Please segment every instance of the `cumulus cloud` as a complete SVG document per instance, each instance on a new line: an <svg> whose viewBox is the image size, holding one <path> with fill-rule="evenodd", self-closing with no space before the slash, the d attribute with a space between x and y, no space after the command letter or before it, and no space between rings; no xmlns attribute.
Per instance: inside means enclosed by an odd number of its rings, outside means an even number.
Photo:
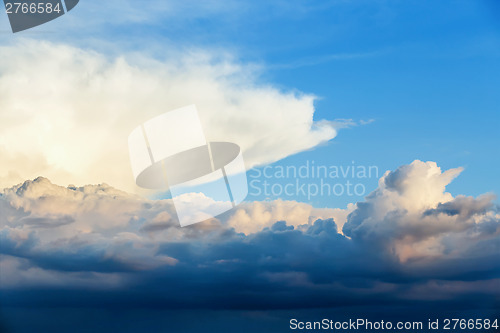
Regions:
<svg viewBox="0 0 500 333"><path fill-rule="evenodd" d="M457 299L491 309L499 296L500 264L499 256L500 216L491 194L476 198L460 196L452 197L444 188L461 170L455 169L442 172L435 163L417 161L382 176L377 189L363 201L344 211L316 209L304 204L281 201L246 203L235 210L210 221L184 228L178 226L171 200L153 201L117 190L107 185L97 185L60 187L42 178L5 189L0 197L0 249L2 266L0 292L3 305L28 304L77 305L84 291L86 304L140 304L146 298L151 306L165 308L278 309L287 308L330 307L348 304L411 304L416 301L441 301L456 305ZM342 234L336 221L345 219ZM67 290L48 295L49 290Z"/></svg>
<svg viewBox="0 0 500 333"><path fill-rule="evenodd" d="M25 40L0 48L3 60L0 66L0 154L2 162L0 169L0 184L4 187L42 175L60 184L78 183L83 184L106 182L115 187L129 191L135 190L128 159L127 137L130 131L143 122L157 115L185 105L197 104L207 139L214 141L227 141L239 144L248 167L270 163L330 140L336 135L336 123L324 120L313 121L315 96L296 92L285 92L268 84L259 82L257 69L250 65L242 65L228 54L216 55L200 50L183 53L171 51L161 61L143 56L134 56L113 58L100 53L60 44Z"/></svg>
<svg viewBox="0 0 500 333"><path fill-rule="evenodd" d="M435 162L424 162L417 160L410 164L402 166L394 171L388 172L379 180L379 188L367 196L366 201L357 203L355 208L349 215L343 228L344 234L356 240L368 239L372 242L379 242L386 250L394 252L402 261L421 256L463 255L471 250L470 246L480 240L497 239L500 233L498 226L500 215L493 201L496 197L492 194L486 194L477 198L461 196L454 197L444 189L463 170L459 168L442 171Z"/></svg>
<svg viewBox="0 0 500 333"><path fill-rule="evenodd" d="M345 222L349 213L355 206L349 205L347 209L333 208L316 208L308 204L294 201L284 201L279 199L274 201L252 202L245 202L238 206L232 214L228 218L228 225L237 231L247 234L258 232L266 227L270 227L278 221L286 221L287 225L298 227L305 225L310 226L315 220L322 219L334 218L337 225L341 227Z"/></svg>

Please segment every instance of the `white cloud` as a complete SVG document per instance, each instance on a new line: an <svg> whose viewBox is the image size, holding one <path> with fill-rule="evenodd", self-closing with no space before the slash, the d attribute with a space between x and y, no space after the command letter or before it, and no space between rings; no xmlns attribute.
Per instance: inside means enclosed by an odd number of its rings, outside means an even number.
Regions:
<svg viewBox="0 0 500 333"><path fill-rule="evenodd" d="M44 42L23 41L10 46L1 46L2 61L0 65L0 153L0 186L4 187L43 175L60 184L76 183L81 184L106 182L118 188L131 191L134 187L128 159L127 138L129 132L139 124L159 114L184 105L197 104L207 138L213 141L229 141L241 145L248 167L269 163L310 148L336 137L335 124L327 121L313 122L314 96L282 91L269 85L259 83L255 67L242 65L229 56L215 57L199 50L184 54L171 53L165 61L136 57L111 59L99 53L59 44Z"/></svg>
<svg viewBox="0 0 500 333"><path fill-rule="evenodd" d="M316 208L308 204L294 201L284 201L279 199L274 201L254 202L243 203L239 205L228 219L228 225L245 234L254 233L271 226L278 221L286 221L287 225L298 227L302 225L310 226L318 219L326 219L333 218L340 230L345 222L349 213L354 209L354 205L349 205L347 209L333 208Z"/></svg>
<svg viewBox="0 0 500 333"><path fill-rule="evenodd" d="M109 284L119 286L130 282L129 277L154 272L182 272L186 265L196 270L207 265L227 265L235 269L246 267L245 260L253 260L260 265L261 258L283 264L284 271L272 271L268 278L290 280L294 283L302 283L327 274L323 265L310 267L309 261L316 256L329 265L333 277L337 271L364 272L370 276L377 272L392 279L395 259L399 259L402 272L417 279L444 278L453 280L459 275L494 271L498 265L498 241L500 237L500 215L491 195L487 194L476 198L461 196L454 197L445 191L445 187L461 170L442 171L434 162L415 161L383 176L377 189L363 201L344 209L318 209L304 203L282 200L245 203L216 219L184 228L179 227L171 200L150 200L103 185L61 187L42 177L4 190L0 195L0 252L3 256L0 278L5 281L5 286L36 285L55 286L59 280L62 286L71 285L98 288L99 282L109 276ZM289 271L290 265L296 265L297 270ZM338 232L341 227L349 239ZM409 291L407 297L414 297L413 291ZM19 274L17 283L14 277Z"/></svg>
<svg viewBox="0 0 500 333"><path fill-rule="evenodd" d="M146 239L153 242L177 240L197 234L208 228L234 228L236 232L248 234L257 232L279 221L285 221L292 226L312 225L315 220L333 218L341 227L354 206L350 204L348 209L315 208L311 205L294 201L284 201L280 200L260 202L245 202L229 213L224 214L219 218L188 228L180 228L177 220L174 206L171 199L155 201L114 189L107 184L63 187L54 184L45 178L40 177L34 180L5 189L0 194L0 224L11 231L10 238L19 242L28 240L31 232L35 232L43 244L59 244L62 239L71 240L81 237L85 238L85 243L93 237L101 238L119 242L123 239L134 242ZM202 195L193 193L184 197L192 201L205 200Z"/></svg>
<svg viewBox="0 0 500 333"><path fill-rule="evenodd" d="M328 217L337 213L345 218L347 214L341 210L327 209L315 209L309 205L290 201L244 203L238 210L226 215L219 220L215 219L186 228L179 227L172 200L149 200L142 197L117 190L107 185L95 185L62 187L51 183L48 179L41 177L3 190L0 194L0 254L5 255L1 260L5 271L0 276L5 282L4 287L37 284L37 278L42 278L39 284L54 284L53 280L59 280L64 284L84 285L87 278L91 287L96 285L100 279L106 279L107 273L117 283L122 284L127 278L115 276L114 272L126 271L135 272L177 265L178 259L157 253L161 244L167 242L206 240L212 237L224 237L225 232L234 235L230 228L234 228L236 232L258 232L280 220L286 219L296 226L310 227L318 217ZM40 261L43 268L33 267L22 273L17 283L14 278L25 260ZM78 274L79 266L97 274ZM57 273L58 270L76 272L69 274ZM198 198L195 194L193 200Z"/></svg>
<svg viewBox="0 0 500 333"><path fill-rule="evenodd" d="M366 197L366 201L355 204L356 208L348 217L343 229L344 233L354 239L365 239L377 242L404 261L414 258L434 256L460 256L469 251L479 242L486 239L493 239L500 234L498 223L500 216L492 201L496 198L493 194L486 194L477 198L461 196L454 197L444 189L461 172L461 168L451 169L443 172L435 162L424 162L417 160L410 164L402 166L394 171L388 172L380 179L378 188Z"/></svg>
<svg viewBox="0 0 500 333"><path fill-rule="evenodd" d="M332 208L316 208L306 203L279 200L243 203L233 210L216 219L187 228L179 228L174 207L171 200L152 200L117 190L107 185L89 185L82 187L61 187L44 178L40 178L6 189L0 197L0 222L5 236L18 247L27 243L45 248L72 247L76 244L93 246L99 248L110 244L108 255L117 259L124 243L138 249L132 257L128 257L129 263L140 262L139 258L152 256L160 242L210 237L206 233L222 234L230 228L247 235L269 228L279 221L285 221L287 225L306 231L317 219L325 220L333 218L340 232L358 241L377 243L404 261L413 258L432 256L459 256L468 251L480 251L477 245L500 233L498 226L500 215L493 203L494 195L488 194L476 198L461 196L454 197L445 191L445 187L462 169L452 169L444 172L433 162L422 162L417 160L392 172L386 172L379 182L379 187L369 195L364 202L349 205L346 209ZM147 266L166 263L156 258L150 263L143 263ZM198 196L193 194L190 198L197 200ZM36 235L37 243L32 240Z"/></svg>

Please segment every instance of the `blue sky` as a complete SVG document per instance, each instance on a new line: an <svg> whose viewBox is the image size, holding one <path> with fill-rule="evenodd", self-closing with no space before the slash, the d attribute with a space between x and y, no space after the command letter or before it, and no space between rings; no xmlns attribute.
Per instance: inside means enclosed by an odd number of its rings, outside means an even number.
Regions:
<svg viewBox="0 0 500 333"><path fill-rule="evenodd" d="M500 189L499 177L493 177L499 161L498 146L500 141L497 130L500 124L500 61L500 40L498 20L499 13L492 3L476 1L440 2L436 3L387 1L364 4L344 3L291 22L268 22L264 30L285 32L287 48L281 51L262 52L266 62L274 64L291 63L311 63L300 67L272 70L269 75L277 82L322 96L317 103L317 117L332 118L375 119L374 123L342 131L332 144L291 158L289 164L304 158L329 163L348 164L353 160L360 164L380 166L382 172L402 163L417 159L437 161L444 168L463 166L467 168L458 181L448 188L454 193L476 194ZM255 44L268 46L276 41L272 35ZM345 55L347 59L327 60L328 56ZM356 13L356 20L345 13Z"/></svg>
<svg viewBox="0 0 500 333"><path fill-rule="evenodd" d="M439 2L430 6L424 2L393 2L384 9L359 10L367 16L357 19L355 24L347 22L340 33L325 34L324 40L308 50L296 50L299 56L321 53L374 53L365 57L334 61L275 73L276 78L290 82L300 89L309 89L324 98L317 103L318 117L333 113L338 118L375 119L374 123L341 132L334 144L303 156L334 156L341 161L355 160L360 163L379 165L382 171L413 159L434 160L444 167L463 166L467 168L458 182L449 188L452 192L477 194L487 191L495 191L499 188L498 177L491 178L498 163L498 134L500 97L497 92L500 85L499 64L498 60L500 49L497 12L485 2L462 2ZM320 15L319 22L326 21L336 10Z"/></svg>
<svg viewBox="0 0 500 333"><path fill-rule="evenodd" d="M331 144L291 157L282 163L288 165L313 160L326 164L347 165L354 161L358 164L379 166L381 172L416 159L437 161L443 168L463 166L467 169L448 189L456 194L465 193L473 195L500 189L500 178L494 176L500 158L498 153L500 116L500 41L499 8L494 1L441 1L430 4L424 1L345 1L316 4L302 2L298 5L278 1L271 4L253 3L245 10L237 10L236 18L227 11L214 16L191 19L185 24L178 18L143 31L134 28L125 33L140 34L151 31L152 35L188 44L225 47L233 50L245 61L261 64L263 79L287 88L318 95L315 118L337 119L376 120L371 124L343 130ZM318 198L315 204L325 204L329 198ZM347 204L353 198L340 198L339 204ZM366 185L373 188L377 185L374 179Z"/></svg>
<svg viewBox="0 0 500 333"><path fill-rule="evenodd" d="M241 61L262 65L261 80L275 84L286 90L293 89L317 95L315 119L334 119L375 120L371 124L344 129L331 143L286 159L280 165L296 165L308 160L328 165L348 165L353 161L361 165L377 165L382 172L417 159L437 161L442 168L465 167L465 172L448 189L455 194L478 195L485 192L497 192L500 187L500 178L494 176L499 161L497 129L500 123L500 61L500 41L499 8L495 1L443 1L430 3L423 1L337 1L318 3L273 1L275 2L232 3L226 8L217 8L208 14L199 13L195 4L187 4L194 13L185 18L181 15L170 17L162 22L154 21L150 24L122 25L110 29L110 36L144 38L146 43L152 39L178 43L184 47L204 47L231 50ZM318 197L312 202L317 205L331 205L330 198ZM341 206L361 198L339 197L336 204ZM365 182L369 190L376 186L376 178Z"/></svg>

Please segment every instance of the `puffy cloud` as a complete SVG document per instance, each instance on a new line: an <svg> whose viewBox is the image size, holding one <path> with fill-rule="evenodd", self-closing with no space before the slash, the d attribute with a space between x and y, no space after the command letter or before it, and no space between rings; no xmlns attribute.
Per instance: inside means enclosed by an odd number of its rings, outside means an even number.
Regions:
<svg viewBox="0 0 500 333"><path fill-rule="evenodd" d="M12 45L0 47L3 61L0 66L0 155L2 162L0 169L0 184L4 187L42 175L60 184L78 183L83 184L104 182L131 192L135 189L128 159L127 137L131 130L146 120L175 108L193 104L198 106L206 137L212 141L229 141L241 145L248 167L269 163L310 148L336 137L336 123L323 120L313 121L315 96L294 92L285 92L259 81L257 67L243 64L226 54L216 56L207 52L190 50L185 53L170 51L161 62L152 58L135 56L113 58L100 53L60 44L24 40Z"/></svg>
<svg viewBox="0 0 500 333"><path fill-rule="evenodd" d="M41 177L4 190L0 195L0 249L3 254L12 257L7 261L12 269L20 266L19 261L35 263L30 272L35 272L41 267L49 270L73 272L88 271L109 274L147 270L163 266L177 265L178 259L158 254L160 244L167 242L194 241L232 237L239 232L251 233L260 231L266 227L271 227L279 220L290 219L292 224L306 228L321 216L326 216L337 211L327 209L317 210L309 205L288 201L245 203L236 212L187 228L179 228L174 207L171 200L151 200L115 189L106 184L77 187L72 185L65 187L55 185L45 178ZM34 284L38 274L29 275L28 271L18 283L28 283L28 277L32 276ZM93 286L93 275L86 275ZM256 224L252 225L247 219L255 219Z"/></svg>
<svg viewBox="0 0 500 333"><path fill-rule="evenodd" d="M349 215L343 228L344 234L356 240L369 240L378 243L388 251L394 252L402 261L417 257L436 256L460 256L472 250L471 245L488 240L497 239L500 233L499 225L500 215L493 202L496 197L492 194L486 194L477 198L461 196L454 197L445 191L445 187L460 173L462 169L452 169L442 172L435 162L424 162L417 160L410 164L402 166L393 172L388 172L380 179L378 188L366 197L366 201L357 203L356 208Z"/></svg>
<svg viewBox="0 0 500 333"><path fill-rule="evenodd" d="M245 234L254 233L259 231L266 227L271 227L277 221L286 221L287 225L298 227L304 225L308 226L318 219L323 219L334 218L336 223L341 228L345 222L348 214L352 211L355 205L349 205L347 209L331 208L316 208L308 204L294 201L284 201L279 199L274 201L252 202L245 202L238 206L234 212L228 217L228 225Z"/></svg>
<svg viewBox="0 0 500 333"><path fill-rule="evenodd" d="M155 255L157 247L154 243L141 238L138 234L140 228L149 225L141 221L147 220L151 223L163 222L169 228L176 225L166 212L173 209L171 203L166 201L151 202L145 199L114 189L107 185L87 186L77 188L73 186L66 188L52 184L49 180L41 177L4 190L0 197L0 223L2 227L0 234L2 254L36 262L36 267L58 271L77 271L86 270L94 272L109 273L116 271L139 271L165 265L175 265L177 261L173 258ZM28 271L19 282L26 281L30 275L36 282L37 274L28 275ZM85 276L92 285L93 275L85 275L78 282L83 282ZM175 232L170 235L175 238ZM12 263L11 267L18 267Z"/></svg>
<svg viewBox="0 0 500 333"><path fill-rule="evenodd" d="M345 209L317 209L306 204L289 201L249 202L215 219L184 228L179 227L171 200L154 201L114 189L106 184L60 187L41 177L6 189L0 194L0 330L64 332L78 330L140 332L146 322L149 329L200 332L210 326L214 331L232 331L236 325L243 325L242 331L254 332L265 327L275 332L288 330L289 318L319 321L326 318L342 321L351 318L421 321L429 317L466 318L497 318L500 295L500 216L490 194L476 198L461 196L453 197L444 191L447 184L457 174L457 170L441 172L434 163L415 162L382 176L378 188L363 201ZM421 197L415 187L423 189Z"/></svg>
<svg viewBox="0 0 500 333"><path fill-rule="evenodd" d="M466 302L492 307L500 292L491 287L497 284L500 274L499 258L500 220L497 208L489 195L473 198L459 196L455 198L444 192L446 184L457 175L458 170L442 172L435 163L415 161L383 176L377 188L367 199L344 211L316 209L304 204L282 201L246 203L219 218L185 228L178 227L171 200L152 201L102 185L60 187L41 177L4 190L0 198L0 251L2 255L2 303L9 305L19 302L77 305L83 291L86 304L122 304L126 298L128 304L139 304L147 299L150 305L163 308L230 308L241 309L330 307L348 304L412 304L415 300L455 302L459 298ZM45 291L70 287L71 291L57 293L49 297ZM336 219L345 218L344 235L340 234ZM421 198L414 187L424 189ZM14 298L11 293L12 288L18 291Z"/></svg>

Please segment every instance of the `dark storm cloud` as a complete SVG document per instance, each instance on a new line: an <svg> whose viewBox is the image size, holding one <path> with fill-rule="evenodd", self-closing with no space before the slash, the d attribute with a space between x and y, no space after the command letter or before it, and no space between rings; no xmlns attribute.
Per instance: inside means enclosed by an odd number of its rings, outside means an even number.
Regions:
<svg viewBox="0 0 500 333"><path fill-rule="evenodd" d="M249 236L230 232L214 238L209 242L199 241L170 242L161 244L156 255L162 255L178 259L178 265L164 266L140 272L125 268L96 254L85 257L81 254L72 256L53 253L44 257L30 256L30 265L62 271L96 272L130 272L127 285L114 290L93 290L44 288L1 292L4 306L21 303L58 306L95 305L109 304L124 307L139 305L172 309L181 308L234 309L295 309L346 305L393 304L397 302L407 304L414 302L414 289L421 287L419 298L430 299L434 297L432 288L424 286L431 281L438 280L445 286L451 286L458 281L463 284L456 289L442 292L443 301L462 296L467 302L492 302L499 293L490 294L487 280L497 279L500 273L498 258L491 254L476 258L442 259L401 264L396 256L391 256L375 247L355 242L337 233L335 223L331 220L319 220L304 231L296 230L279 221L271 228ZM469 291L466 283L471 281L480 283Z"/></svg>
<svg viewBox="0 0 500 333"><path fill-rule="evenodd" d="M123 193L103 185L79 188L61 188L42 178L5 191L0 199L2 210L2 228L0 232L1 272L0 303L5 307L80 307L176 309L209 309L250 311L265 310L292 310L349 306L374 308L384 306L435 307L439 304L461 309L470 306L493 309L499 297L500 265L499 255L500 218L492 196L454 198L443 189L458 174L456 170L441 172L434 163L417 161L383 177L378 189L373 192L351 212L341 234L334 219L317 219L295 227L282 220L253 234L245 234L228 227L223 219L183 228L177 227L170 201L153 202ZM231 218L234 225L238 223L236 212Z"/></svg>

